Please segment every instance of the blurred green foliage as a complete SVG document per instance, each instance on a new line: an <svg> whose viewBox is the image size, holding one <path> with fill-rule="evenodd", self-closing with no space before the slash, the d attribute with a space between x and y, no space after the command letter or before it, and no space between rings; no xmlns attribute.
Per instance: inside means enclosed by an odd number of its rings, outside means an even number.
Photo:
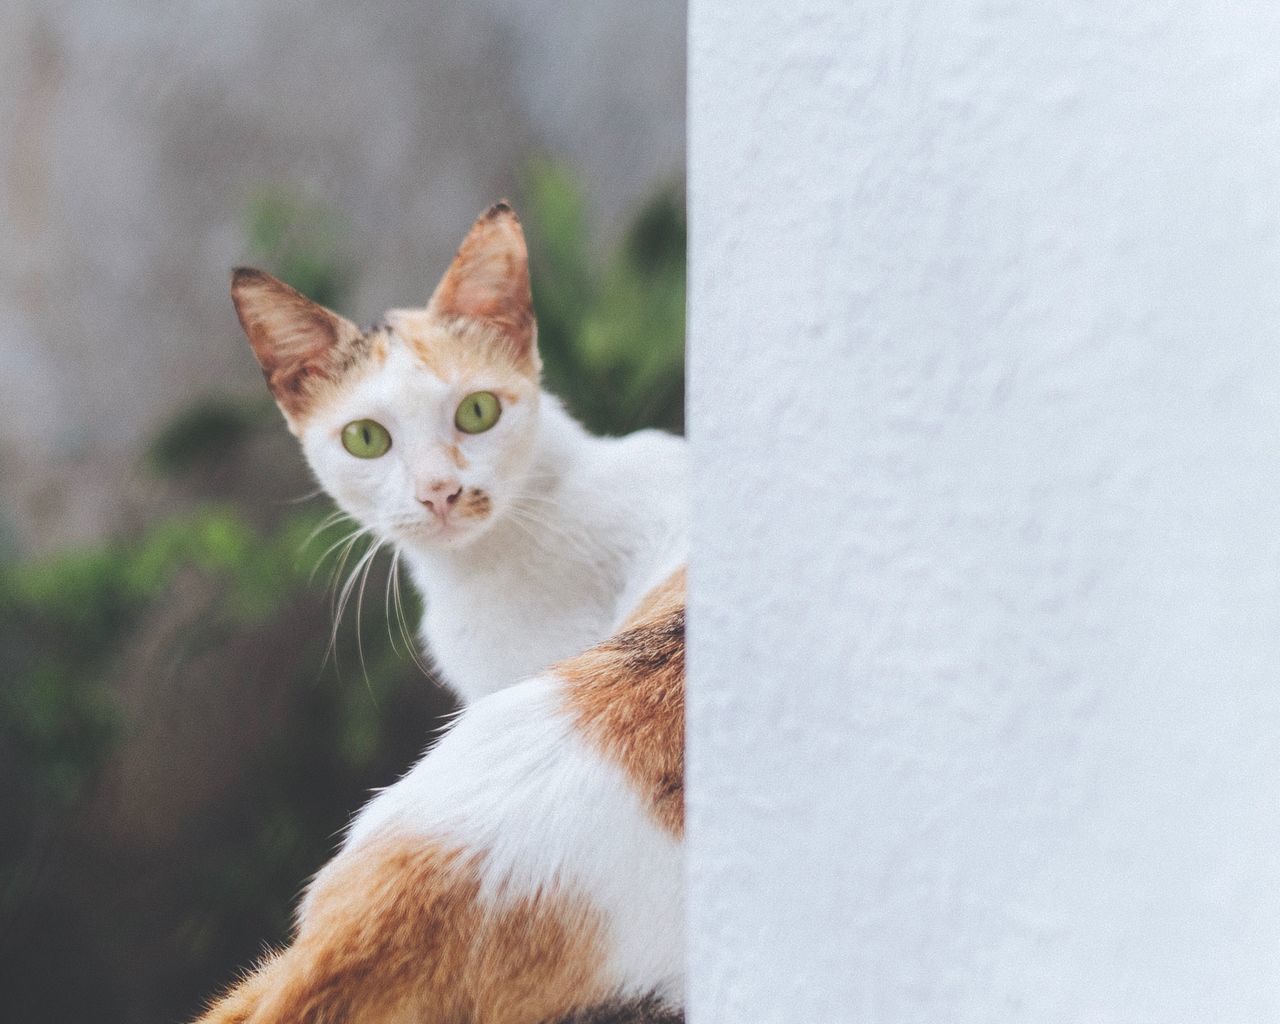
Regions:
<svg viewBox="0 0 1280 1024"><path fill-rule="evenodd" d="M673 186L654 196L627 227L618 250L601 262L595 259L588 231L585 195L567 169L551 161L538 161L529 166L524 188L529 196L525 219L531 254L531 272L545 380L549 389L562 397L575 415L597 434L623 434L650 425L680 432L683 428L683 382L686 256L686 226L682 191Z"/></svg>
<svg viewBox="0 0 1280 1024"><path fill-rule="evenodd" d="M0 816L0 983L9 1017L31 1022L90 1019L107 1024L171 1019L189 1013L269 943L285 939L293 902L303 882L332 852L336 835L373 786L391 783L424 746L452 704L414 665L389 595L386 562L373 568L362 623L351 609L333 633L325 580L311 577L323 551L334 569L353 524L322 519L319 510L263 511L259 494L243 490L212 503L202 500L129 536L34 561L0 561ZM685 228L680 192L668 189L643 207L609 258L594 259L583 193L562 166L542 161L526 175L524 208L547 385L595 432L621 433L644 426L682 428ZM354 277L341 259L342 218L285 187L256 193L246 208L245 232L255 260L317 301L340 309ZM207 467L256 459L245 442L265 429L281 429L264 391L261 401L214 395L182 411L153 438L144 462L167 479L208 481ZM224 784L180 821L142 820L148 839L111 834L110 825L129 802L122 777L205 791L182 771L214 772ZM195 701L182 720L198 734L169 748L174 763L136 765L154 731L155 705L182 708ZM188 743L226 753L211 764L182 756ZM411 631L419 613L406 584L404 617ZM349 552L344 571L359 563L368 542L360 539ZM139 679L140 663L158 675Z"/></svg>
<svg viewBox="0 0 1280 1024"><path fill-rule="evenodd" d="M264 618L287 596L293 575L283 554L296 531L287 527L277 542L255 537L230 510L208 510L198 515L162 522L137 542L114 541L47 559L0 568L0 667L7 684L0 692L0 735L5 753L21 766L4 798L20 824L10 835L37 831L37 819L55 817L84 797L121 727L107 684L110 659L148 604L160 601L175 574L190 567L229 582L227 610L239 618ZM5 904L21 894L5 891Z"/></svg>
<svg viewBox="0 0 1280 1024"><path fill-rule="evenodd" d="M334 653L357 665L345 673L323 670L330 640L322 580L310 568L323 551L340 552L352 524L322 520L318 511L293 512L268 531L256 530L232 507L211 506L161 521L139 536L0 569L0 758L7 783L0 805L7 826L0 835L0 972L11 1008L25 1020L64 1019L121 1019L108 994L81 983L51 989L43 979L62 970L75 977L81 965L56 959L68 937L48 928L72 913L78 941L88 943L99 962L110 948L148 949L162 939L165 960L149 969L167 978L173 1003L187 1010L268 942L286 937L291 903L302 881L332 853L332 838L372 785L388 783L424 745L436 714L450 705L438 692L424 702L429 686L377 615L347 616ZM228 771L240 796L197 830L181 856L132 879L127 869L111 882L133 893L129 915L99 919L89 906L66 907L94 870L81 816L101 806L112 763L145 725L126 713L120 693L120 657L162 616L183 584L212 596L212 614L199 607L179 622L179 644L163 652L175 686L188 686L184 671L225 638L257 635L259 647L289 645L283 691L287 709L270 740ZM358 564L368 542L355 541L345 568ZM182 766L156 765L154 770L183 782ZM417 621L412 594L404 617ZM129 989L121 977L99 983ZM377 574L369 589L378 592L385 576Z"/></svg>
<svg viewBox="0 0 1280 1024"><path fill-rule="evenodd" d="M315 301L330 308L337 308L348 294L353 276L342 255L342 239L347 233L345 221L329 206L305 197L295 189L283 184L259 189L248 201L245 216L245 230L250 250L272 273Z"/></svg>
<svg viewBox="0 0 1280 1024"><path fill-rule="evenodd" d="M222 396L203 398L175 415L157 431L147 447L146 463L161 476L176 476L186 472L209 467L230 457L259 429L269 423L273 425L277 422L277 415L272 402L264 398L248 401Z"/></svg>

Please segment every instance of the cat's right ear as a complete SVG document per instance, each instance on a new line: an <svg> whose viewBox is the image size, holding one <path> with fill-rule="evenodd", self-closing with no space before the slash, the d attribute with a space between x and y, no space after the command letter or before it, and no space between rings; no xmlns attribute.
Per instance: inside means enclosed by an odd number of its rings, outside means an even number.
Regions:
<svg viewBox="0 0 1280 1024"><path fill-rule="evenodd" d="M231 294L237 313L272 393L292 428L308 413L319 386L336 380L352 362L351 358L363 339L360 331L353 323L312 301L294 289L263 271L243 267L233 270Z"/></svg>

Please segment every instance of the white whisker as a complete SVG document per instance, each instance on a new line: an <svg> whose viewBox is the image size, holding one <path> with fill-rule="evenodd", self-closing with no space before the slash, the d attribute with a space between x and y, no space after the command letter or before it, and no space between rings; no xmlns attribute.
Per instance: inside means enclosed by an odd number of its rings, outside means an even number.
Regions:
<svg viewBox="0 0 1280 1024"><path fill-rule="evenodd" d="M595 563L608 556L608 549L593 536L572 532L556 519L548 518L542 511L522 504L517 499L506 511L512 522L519 527L536 543L546 551L551 544L559 554L569 553L577 556L580 561Z"/></svg>
<svg viewBox="0 0 1280 1024"><path fill-rule="evenodd" d="M358 655L365 684L376 705L376 700L368 674L364 656L361 624L362 616L363 599L369 576L374 560L385 542L379 539L362 560L363 567L356 598L356 621L355 625Z"/></svg>
<svg viewBox="0 0 1280 1024"><path fill-rule="evenodd" d="M411 657L420 670L426 675L432 675L431 671L421 659L419 655L416 639L411 636L404 610L400 586L400 576L399 572L401 552L398 548L393 558L390 571L390 577L392 581L393 595L400 631Z"/></svg>
<svg viewBox="0 0 1280 1024"><path fill-rule="evenodd" d="M314 499L325 493L323 486L317 486L316 488L299 496L282 500L277 504L288 504L292 505L301 504Z"/></svg>
<svg viewBox="0 0 1280 1024"><path fill-rule="evenodd" d="M382 541L375 541L359 558L343 584L341 590L336 594L333 609L329 653L335 654L335 664L338 631L347 606L361 574L376 555L381 546ZM362 646L359 627L359 603L358 601L356 626L357 644L360 652L362 671L364 667ZM349 554L350 545L347 550L344 554Z"/></svg>
<svg viewBox="0 0 1280 1024"><path fill-rule="evenodd" d="M352 550L359 540L372 533L370 529L362 527L336 542L321 556L321 560L337 547L345 545L337 561L329 583L330 588L336 589L337 581L344 568Z"/></svg>

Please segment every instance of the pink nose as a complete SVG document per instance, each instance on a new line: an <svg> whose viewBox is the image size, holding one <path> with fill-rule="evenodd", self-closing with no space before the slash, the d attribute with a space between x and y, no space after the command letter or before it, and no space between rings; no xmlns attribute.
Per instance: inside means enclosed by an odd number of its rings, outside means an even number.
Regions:
<svg viewBox="0 0 1280 1024"><path fill-rule="evenodd" d="M418 488L416 496L421 503L441 517L445 516L450 508L456 503L462 492L461 484L455 479L435 480Z"/></svg>

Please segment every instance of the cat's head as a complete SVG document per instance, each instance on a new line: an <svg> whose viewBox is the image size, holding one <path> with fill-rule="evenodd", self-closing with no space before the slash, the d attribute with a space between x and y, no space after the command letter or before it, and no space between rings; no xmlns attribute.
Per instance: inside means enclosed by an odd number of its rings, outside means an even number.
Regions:
<svg viewBox="0 0 1280 1024"><path fill-rule="evenodd" d="M538 421L540 369L524 239L517 216L506 203L497 203L476 221L426 307L391 311L366 332L260 270L236 269L231 289L238 315L272 392L319 481L344 510L384 538L416 548L465 545L489 528L513 502L532 459Z"/></svg>

